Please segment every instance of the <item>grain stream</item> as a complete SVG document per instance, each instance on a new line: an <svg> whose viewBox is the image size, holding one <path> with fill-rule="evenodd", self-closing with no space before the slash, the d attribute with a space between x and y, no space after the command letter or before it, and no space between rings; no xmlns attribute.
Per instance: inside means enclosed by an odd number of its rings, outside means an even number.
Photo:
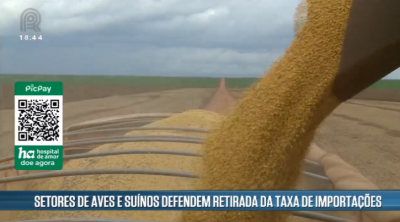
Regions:
<svg viewBox="0 0 400 222"><path fill-rule="evenodd" d="M268 74L253 87L217 130L208 138L205 145L204 170L198 189L203 190L287 190L294 189L300 177L302 161L305 157L309 146L313 139L315 130L322 120L334 110L340 103L333 94L331 89L338 70L339 62L350 8L352 1L348 0L340 1L331 1L309 0L308 5L308 20L286 53L270 70ZM280 222L287 221L290 212L273 211L252 211L248 212L234 211L192 211L183 213L181 222L232 222L236 221L255 222Z"/></svg>

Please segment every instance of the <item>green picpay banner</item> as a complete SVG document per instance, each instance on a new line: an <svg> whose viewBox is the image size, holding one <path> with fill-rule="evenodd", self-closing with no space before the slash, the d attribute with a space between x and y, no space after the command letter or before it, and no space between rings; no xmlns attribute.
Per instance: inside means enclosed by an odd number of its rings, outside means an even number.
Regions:
<svg viewBox="0 0 400 222"><path fill-rule="evenodd" d="M63 82L16 82L15 86L15 168L19 170L61 170L63 166Z"/></svg>

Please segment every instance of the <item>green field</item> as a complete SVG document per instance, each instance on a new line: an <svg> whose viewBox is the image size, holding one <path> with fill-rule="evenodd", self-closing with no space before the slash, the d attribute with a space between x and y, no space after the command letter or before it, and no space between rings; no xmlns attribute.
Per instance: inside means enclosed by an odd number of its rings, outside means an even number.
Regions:
<svg viewBox="0 0 400 222"><path fill-rule="evenodd" d="M12 84L17 81L62 81L66 85L127 85L145 87L156 87L160 86L177 87L188 87L213 88L218 87L219 83L219 78L197 77L167 77L145 76L83 76L61 75L52 75L54 76L46 75L0 75L0 80L3 83L10 83Z"/></svg>
<svg viewBox="0 0 400 222"><path fill-rule="evenodd" d="M370 88L385 89L395 89L400 90L400 80L381 80L379 81L370 87Z"/></svg>
<svg viewBox="0 0 400 222"><path fill-rule="evenodd" d="M61 81L65 84L86 85L128 85L144 87L153 87L166 86L171 87L216 88L219 84L220 78L202 77L167 77L145 76L83 76L61 75L9 75L1 74L0 79L1 83L6 84L12 84L18 81ZM257 78L226 78L226 83L228 88L246 88L250 86L259 79ZM385 89L396 89L400 90L400 80L380 80L370 88Z"/></svg>
<svg viewBox="0 0 400 222"><path fill-rule="evenodd" d="M229 78L225 81L227 81L227 86L230 88L246 88L258 80L257 78ZM400 80L390 80L384 79L386 80L381 80L376 83L369 88L380 89L395 89L400 90Z"/></svg>

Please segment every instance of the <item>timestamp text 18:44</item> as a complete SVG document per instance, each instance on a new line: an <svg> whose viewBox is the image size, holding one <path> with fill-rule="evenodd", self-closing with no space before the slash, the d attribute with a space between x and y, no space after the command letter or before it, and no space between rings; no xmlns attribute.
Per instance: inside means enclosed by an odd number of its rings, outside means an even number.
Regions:
<svg viewBox="0 0 400 222"><path fill-rule="evenodd" d="M43 40L43 39L42 35L19 35L20 40L23 41L32 41L39 40Z"/></svg>

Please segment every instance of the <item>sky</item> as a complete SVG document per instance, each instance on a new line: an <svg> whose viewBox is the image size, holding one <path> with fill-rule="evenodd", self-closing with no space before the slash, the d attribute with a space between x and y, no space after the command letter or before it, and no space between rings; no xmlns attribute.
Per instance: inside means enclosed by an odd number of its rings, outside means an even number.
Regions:
<svg viewBox="0 0 400 222"><path fill-rule="evenodd" d="M294 36L293 16L300 0L214 0L210 1L200 0L1 0L0 5L0 55L1 59L0 74L39 74L58 75L62 74L85 75L129 75L186 76L238 77L260 77L285 50L290 44ZM26 8L35 8L41 13L40 33L29 30L25 33L20 31L20 15ZM42 36L42 40L20 40L20 35ZM387 77L400 79L400 70L397 70Z"/></svg>

